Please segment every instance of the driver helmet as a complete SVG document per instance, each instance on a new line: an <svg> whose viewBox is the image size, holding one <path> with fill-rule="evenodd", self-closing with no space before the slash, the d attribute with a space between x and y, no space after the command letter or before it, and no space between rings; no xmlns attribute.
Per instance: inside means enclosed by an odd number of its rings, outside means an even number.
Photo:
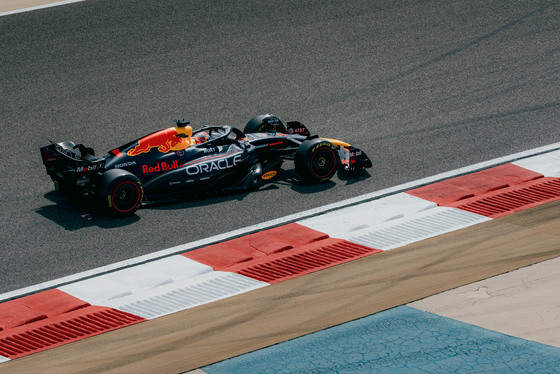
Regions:
<svg viewBox="0 0 560 374"><path fill-rule="evenodd" d="M210 139L210 136L207 132L203 131L202 131L195 134L194 134L192 138L196 141L197 144L206 142L207 141Z"/></svg>

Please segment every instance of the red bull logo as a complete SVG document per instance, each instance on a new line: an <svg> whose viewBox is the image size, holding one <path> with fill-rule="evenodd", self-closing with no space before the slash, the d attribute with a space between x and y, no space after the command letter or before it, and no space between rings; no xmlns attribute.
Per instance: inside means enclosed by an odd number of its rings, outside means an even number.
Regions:
<svg viewBox="0 0 560 374"><path fill-rule="evenodd" d="M137 145L126 153L130 156L136 156L140 154L149 152L153 148L157 148L160 152L164 153L168 152L178 145L184 142L184 139L177 136L177 132L173 127L168 129L162 130L155 133L147 136L139 140Z"/></svg>
<svg viewBox="0 0 560 374"><path fill-rule="evenodd" d="M170 163L162 162L157 163L155 166L151 167L147 165L142 165L142 171L144 174L164 171L171 170L179 168L178 162L179 161L175 160Z"/></svg>

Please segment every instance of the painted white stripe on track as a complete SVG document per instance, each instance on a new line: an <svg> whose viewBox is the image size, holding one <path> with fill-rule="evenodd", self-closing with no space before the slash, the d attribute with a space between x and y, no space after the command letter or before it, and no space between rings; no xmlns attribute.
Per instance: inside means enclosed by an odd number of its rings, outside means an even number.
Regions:
<svg viewBox="0 0 560 374"><path fill-rule="evenodd" d="M341 230L344 224L339 228L321 226L323 222L329 222L337 223L336 212L327 213L323 215L305 220L298 223L318 231L324 232L331 237L345 239L351 242L386 251L400 247L422 240L437 236L491 220L491 218L454 208L434 206L430 209L410 214L406 213L401 217L381 222L376 219L377 210L372 209L372 216L361 221L362 225L346 230ZM390 213L390 207L387 207L388 213ZM385 200L383 198L374 202Z"/></svg>
<svg viewBox="0 0 560 374"><path fill-rule="evenodd" d="M75 297L94 305L109 307L136 315L146 319L152 319L230 297L270 285L264 282L233 273L216 271L212 271L182 280L158 285L152 288L145 285L141 288L133 289L114 277L108 281L105 275L60 287L59 289ZM139 265L135 275L140 275L147 265ZM134 281L135 277L126 279Z"/></svg>
<svg viewBox="0 0 560 374"><path fill-rule="evenodd" d="M515 165L529 169L544 175L546 177L560 177L560 150L549 153L513 162Z"/></svg>
<svg viewBox="0 0 560 374"><path fill-rule="evenodd" d="M553 144L468 166L396 186L324 206L261 223L181 245L124 261L97 268L28 287L8 292L0 295L0 302L6 301L48 289L60 287L68 284L141 264L160 259L212 244L295 221L301 220L339 209L395 194L457 176L485 169L494 166L510 162L514 162L529 157L553 151L560 151L560 142Z"/></svg>
<svg viewBox="0 0 560 374"><path fill-rule="evenodd" d="M404 218L426 210L436 208L437 204L403 192L371 201L358 205L344 208L310 218L298 221L298 223L315 230L324 232L332 237L341 238L346 238L345 235L370 227L376 227L381 224L392 221Z"/></svg>
<svg viewBox="0 0 560 374"><path fill-rule="evenodd" d="M59 6L85 1L87 0L63 0L65 1L61 1L45 4L39 5L25 8L10 10L11 11L0 12L0 17L14 14L32 11L46 8Z"/></svg>
<svg viewBox="0 0 560 374"><path fill-rule="evenodd" d="M315 230L326 233L331 237L343 239L373 248L385 250L393 249L401 246L487 221L492 219L480 215L460 210L455 208L441 207L435 203L404 193L399 193L347 208L341 209L296 222Z"/></svg>

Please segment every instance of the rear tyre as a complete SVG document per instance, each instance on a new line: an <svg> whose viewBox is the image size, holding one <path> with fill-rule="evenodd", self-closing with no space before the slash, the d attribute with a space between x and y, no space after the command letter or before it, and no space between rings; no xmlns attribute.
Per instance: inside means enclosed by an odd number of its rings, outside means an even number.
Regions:
<svg viewBox="0 0 560 374"><path fill-rule="evenodd" d="M337 148L332 143L320 138L307 140L300 146L296 152L294 161L295 165L295 169L304 181L312 183L321 183L330 180L337 170L340 164Z"/></svg>
<svg viewBox="0 0 560 374"><path fill-rule="evenodd" d="M107 214L117 217L126 217L134 214L140 205L143 199L143 188L139 179L134 175L127 171L119 169L114 169L104 172L100 195L102 199L102 205Z"/></svg>
<svg viewBox="0 0 560 374"><path fill-rule="evenodd" d="M268 114L264 114L255 117L250 120L246 125L244 129L244 133L263 133L270 132L287 133L285 125L276 116Z"/></svg>

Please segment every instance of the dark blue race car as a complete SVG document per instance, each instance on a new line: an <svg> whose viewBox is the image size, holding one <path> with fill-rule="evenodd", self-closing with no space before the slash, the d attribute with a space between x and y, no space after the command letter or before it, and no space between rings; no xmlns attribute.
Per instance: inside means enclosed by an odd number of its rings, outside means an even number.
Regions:
<svg viewBox="0 0 560 374"><path fill-rule="evenodd" d="M51 144L41 148L42 160L57 190L63 193L97 198L106 211L115 216L125 216L133 214L143 202L159 201L199 192L243 191L260 186L275 177L285 159L293 160L295 169L304 181L311 183L319 183L327 181L340 169L350 172L372 167L372 163L363 151L345 142L312 135L301 122L287 122L285 126L276 116L266 114L255 117L248 122L243 131L230 126L209 126L193 131L189 123L181 119L175 120L176 126L157 131L112 150L102 157L96 157L93 149L69 141Z"/></svg>

